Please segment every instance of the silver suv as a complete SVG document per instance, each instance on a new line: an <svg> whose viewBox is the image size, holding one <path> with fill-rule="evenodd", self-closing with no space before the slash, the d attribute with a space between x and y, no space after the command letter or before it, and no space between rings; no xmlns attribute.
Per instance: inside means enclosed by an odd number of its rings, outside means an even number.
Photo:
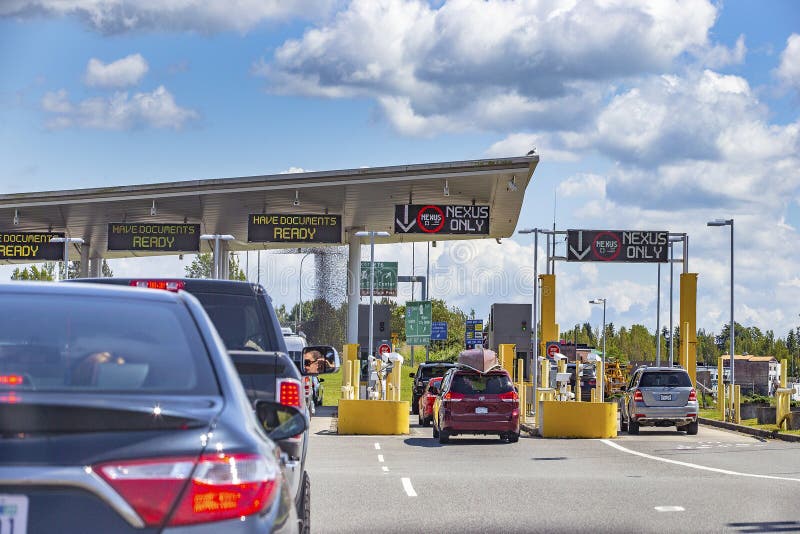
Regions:
<svg viewBox="0 0 800 534"><path fill-rule="evenodd" d="M640 426L655 426L659 427L676 426L678 431L685 431L690 435L696 435L698 431L698 405L696 391L686 370L678 367L641 367L634 372L628 385L623 387L624 397L620 399L621 429L629 434L638 434Z"/></svg>

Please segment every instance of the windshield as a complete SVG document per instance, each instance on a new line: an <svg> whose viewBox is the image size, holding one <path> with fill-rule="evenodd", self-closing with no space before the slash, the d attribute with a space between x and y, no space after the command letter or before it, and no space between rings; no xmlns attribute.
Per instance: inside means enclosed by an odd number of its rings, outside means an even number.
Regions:
<svg viewBox="0 0 800 534"><path fill-rule="evenodd" d="M691 380L687 373L678 371L667 371L665 372L645 372L642 376L638 387L692 387Z"/></svg>
<svg viewBox="0 0 800 534"><path fill-rule="evenodd" d="M9 388L48 391L78 390L91 393L116 392L157 392L214 394L218 392L208 355L195 325L187 310L177 303L111 299L104 297L49 295L0 295L0 308L15 311L5 315L0 324L0 375L7 378L0 382L0 389Z"/></svg>
<svg viewBox="0 0 800 534"><path fill-rule="evenodd" d="M440 377L444 375L451 367L445 366L427 366L425 367L421 367L421 376L422 380L429 379L432 377Z"/></svg>
<svg viewBox="0 0 800 534"><path fill-rule="evenodd" d="M499 394L513 391L513 384L507 375L491 375L469 374L456 374L450 387L450 391L465 394Z"/></svg>

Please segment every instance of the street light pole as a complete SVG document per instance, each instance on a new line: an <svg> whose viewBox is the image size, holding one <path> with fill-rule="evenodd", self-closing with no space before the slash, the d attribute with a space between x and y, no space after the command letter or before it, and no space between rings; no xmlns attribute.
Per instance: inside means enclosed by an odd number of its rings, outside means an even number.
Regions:
<svg viewBox="0 0 800 534"><path fill-rule="evenodd" d="M50 239L50 243L64 243L63 266L63 275L62 280L69 279L69 244L78 244L83 245L85 241L81 238L59 237L55 237Z"/></svg>
<svg viewBox="0 0 800 534"><path fill-rule="evenodd" d="M374 357L373 351L374 343L374 326L374 318L373 314L374 298L374 256L375 236L388 237L390 234L384 231L360 231L353 234L357 237L364 237L368 236L371 238L370 245L370 283L369 306L369 350L368 355Z"/></svg>
<svg viewBox="0 0 800 534"><path fill-rule="evenodd" d="M715 227L722 226L730 226L730 319L730 325L729 329L730 341L730 373L731 399L733 396L735 381L735 351L734 292L734 218L729 219L716 219L707 223L707 226Z"/></svg>
<svg viewBox="0 0 800 534"><path fill-rule="evenodd" d="M601 373L598 378L600 381L600 402L605 402L605 382L606 360L606 298L596 298L589 301L590 304L598 304L602 303L603 307L603 347L601 361Z"/></svg>
<svg viewBox="0 0 800 534"><path fill-rule="evenodd" d="M662 264L658 263L657 273L658 272L657 279L657 314L656 337L656 341L657 345L656 349L656 366L661 366L661 348L660 315L660 299L661 295L660 291L661 285L661 265Z"/></svg>
<svg viewBox="0 0 800 534"><path fill-rule="evenodd" d="M302 307L303 303L302 298L302 274L303 264L306 258L313 253L306 253L301 260L300 264L299 275L299 306L298 313L295 317L295 333L299 333L298 318L299 315L299 324L302 325Z"/></svg>

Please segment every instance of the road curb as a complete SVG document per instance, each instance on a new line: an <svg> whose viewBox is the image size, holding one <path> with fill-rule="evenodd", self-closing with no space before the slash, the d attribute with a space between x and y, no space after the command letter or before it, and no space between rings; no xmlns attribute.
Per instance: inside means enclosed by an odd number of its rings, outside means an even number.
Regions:
<svg viewBox="0 0 800 534"><path fill-rule="evenodd" d="M800 443L800 436L787 434L782 434L777 431L769 431L750 427L743 425L704 418L697 418L701 424L730 430L758 437L781 440L789 442L793 442Z"/></svg>

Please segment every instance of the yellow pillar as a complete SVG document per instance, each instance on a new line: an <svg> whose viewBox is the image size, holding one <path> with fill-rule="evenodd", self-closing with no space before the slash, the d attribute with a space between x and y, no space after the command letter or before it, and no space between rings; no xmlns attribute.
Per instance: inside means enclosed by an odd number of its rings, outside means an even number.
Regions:
<svg viewBox="0 0 800 534"><path fill-rule="evenodd" d="M540 374L541 382L541 388L550 388L550 360L544 359L541 363L541 370Z"/></svg>
<svg viewBox="0 0 800 534"><path fill-rule="evenodd" d="M541 282L541 330L540 349L539 354L546 355L546 341L558 341L560 338L559 328L556 322L556 275L543 274L538 276Z"/></svg>
<svg viewBox="0 0 800 534"><path fill-rule="evenodd" d="M345 344L343 348L342 360L342 370L343 376L342 380L343 386L351 386L353 391L342 389L342 399L358 399L358 394L360 374L360 363L358 359L359 344Z"/></svg>
<svg viewBox="0 0 800 534"><path fill-rule="evenodd" d="M518 379L517 383L519 402L519 413L520 421L524 423L526 419L527 411L526 389L524 381L524 361L521 359L517 359L517 375Z"/></svg>
<svg viewBox="0 0 800 534"><path fill-rule="evenodd" d="M717 406L720 410L721 414L721 420L726 421L725 387L723 378L724 376L723 372L724 372L723 360L721 356L718 360L718 370L717 393Z"/></svg>
<svg viewBox="0 0 800 534"><path fill-rule="evenodd" d="M498 347L499 354L498 354L501 365L509 374L514 381L521 381L519 377L517 377L514 361L516 356L516 348L515 344L500 344Z"/></svg>
<svg viewBox="0 0 800 534"><path fill-rule="evenodd" d="M692 383L696 388L696 358L697 352L696 348L697 344L696 331L697 333L696 318L697 313L696 306L697 282L698 273L684 273L680 275L680 308L679 312L680 338L688 343L687 352L681 351L680 365L689 373Z"/></svg>
<svg viewBox="0 0 800 534"><path fill-rule="evenodd" d="M734 397L735 403L733 413L734 421L737 425L741 423L741 417L740 410L741 400L740 396L741 390L741 385L735 385L734 392Z"/></svg>
<svg viewBox="0 0 800 534"><path fill-rule="evenodd" d="M780 388L788 388L788 360L784 358L781 362L781 369Z"/></svg>
<svg viewBox="0 0 800 534"><path fill-rule="evenodd" d="M576 387L575 385L576 396L575 400L578 402L581 402L582 391L581 386L581 381L580 377L581 373L581 368L582 364L578 358L576 361L575 375L576 373L575 379Z"/></svg>

